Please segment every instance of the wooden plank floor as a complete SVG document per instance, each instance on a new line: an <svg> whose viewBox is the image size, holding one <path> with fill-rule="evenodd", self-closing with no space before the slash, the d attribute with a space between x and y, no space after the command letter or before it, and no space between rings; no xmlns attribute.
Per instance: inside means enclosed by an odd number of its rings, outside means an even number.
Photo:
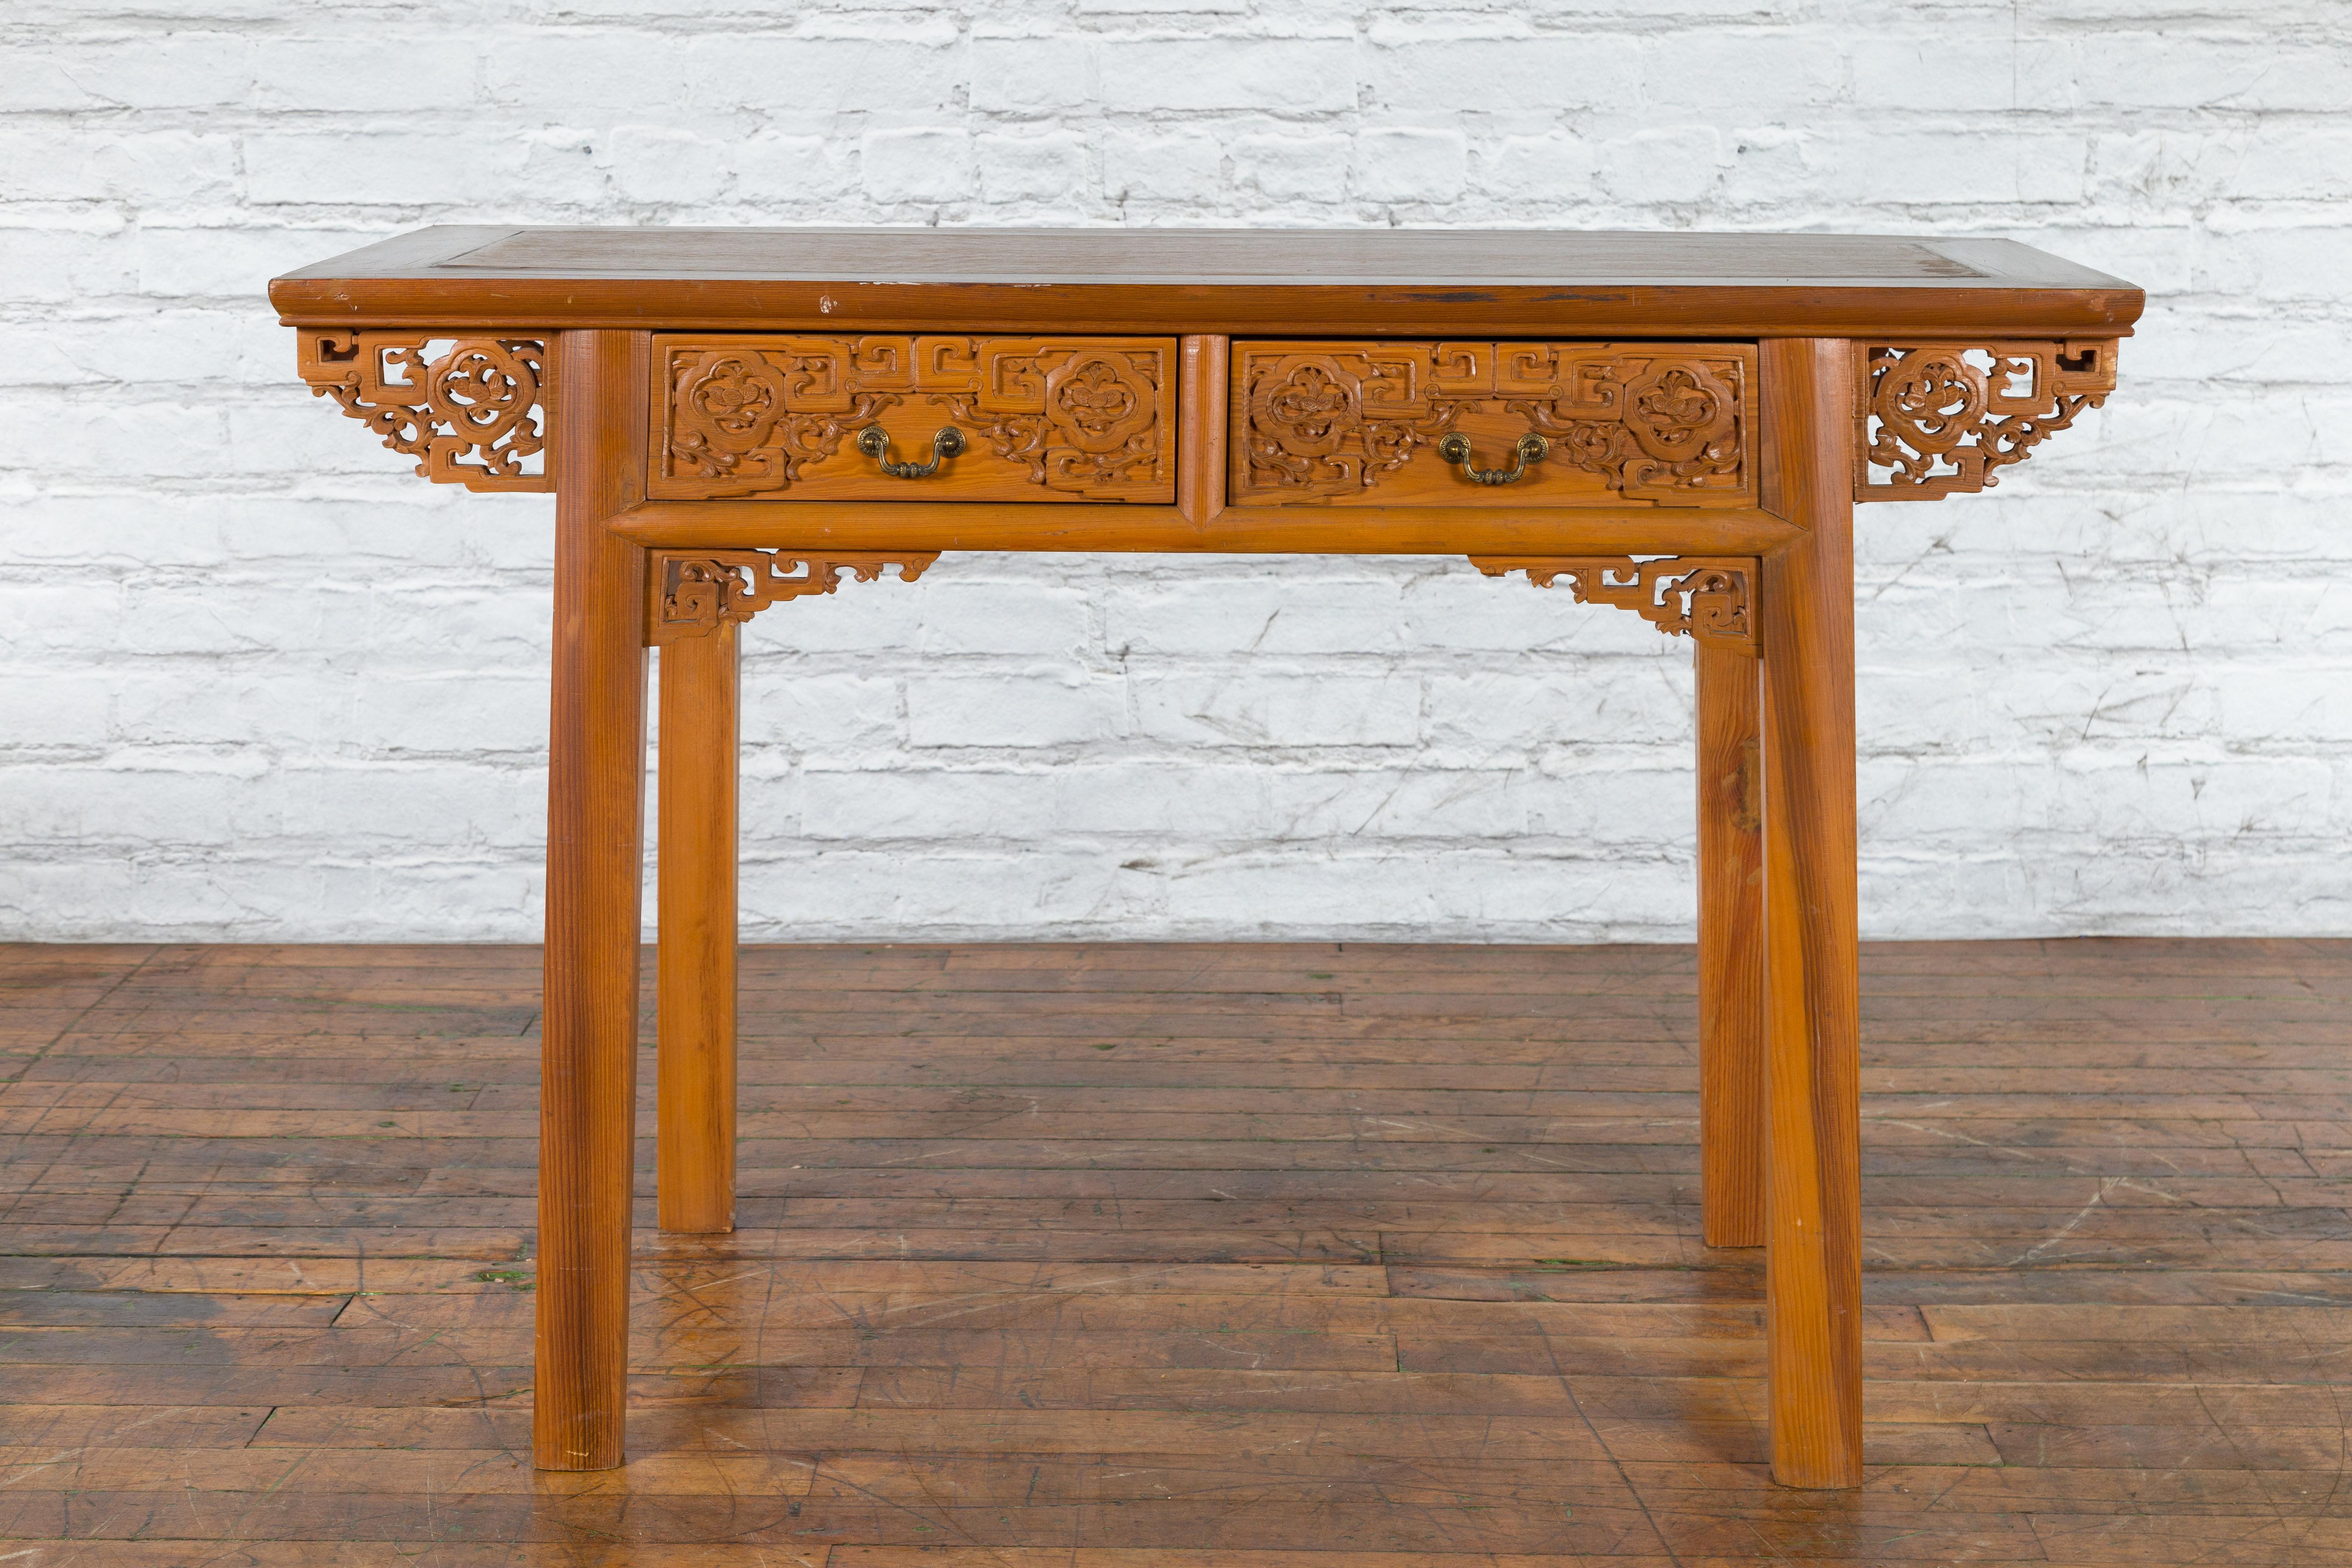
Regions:
<svg viewBox="0 0 2352 1568"><path fill-rule="evenodd" d="M745 953L744 1229L731 1238L666 1240L651 1229L651 1142L643 1144L630 1467L553 1477L528 1469L538 955L526 948L1 947L0 1184L0 1563L10 1566L691 1564L728 1568L1276 1568L1801 1563L2351 1564L2352 942L2074 942L1874 946L1864 959L1867 1488L1853 1495L1785 1492L1764 1479L1759 1254L1701 1246L1696 1185L1693 958L1688 949L1230 945L763 948Z"/></svg>

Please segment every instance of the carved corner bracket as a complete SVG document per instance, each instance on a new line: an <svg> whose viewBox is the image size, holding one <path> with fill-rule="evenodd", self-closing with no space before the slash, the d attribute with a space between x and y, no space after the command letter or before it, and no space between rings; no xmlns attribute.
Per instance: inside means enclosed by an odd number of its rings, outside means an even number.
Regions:
<svg viewBox="0 0 2352 1568"><path fill-rule="evenodd" d="M1756 618L1757 563L1752 558L1670 558L1642 561L1630 557L1522 557L1471 556L1472 563L1490 578L1523 570L1535 586L1548 587L1565 577L1577 603L1603 604L1633 611L1669 636L1690 636L1696 640L1754 657L1759 651Z"/></svg>
<svg viewBox="0 0 2352 1568"><path fill-rule="evenodd" d="M835 592L845 572L866 583L877 580L886 566L897 564L901 581L912 581L938 559L938 552L836 552L816 555L754 550L655 551L648 555L646 645L656 647L710 633L724 623L746 623L756 612L782 600Z"/></svg>
<svg viewBox="0 0 2352 1568"><path fill-rule="evenodd" d="M2116 340L1863 345L1855 359L1858 378L1855 500L1931 500L1949 493L1979 491L1998 483L1997 468L2023 460L2047 436L2069 426L2084 408L2099 406L2116 385Z"/></svg>
<svg viewBox="0 0 2352 1568"><path fill-rule="evenodd" d="M304 329L298 333L299 373L315 395L331 397L346 414L368 426L392 449L417 458L416 473L436 482L458 482L476 491L548 491L554 488L543 457L548 437L544 398L551 349L546 339L448 333Z"/></svg>

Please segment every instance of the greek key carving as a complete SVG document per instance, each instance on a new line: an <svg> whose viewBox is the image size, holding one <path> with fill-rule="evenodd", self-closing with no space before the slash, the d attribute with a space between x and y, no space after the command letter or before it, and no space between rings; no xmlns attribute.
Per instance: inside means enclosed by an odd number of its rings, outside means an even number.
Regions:
<svg viewBox="0 0 2352 1568"><path fill-rule="evenodd" d="M1759 650L1754 607L1758 563L1750 558L1671 558L1642 561L1630 557L1516 557L1472 556L1472 563L1486 575L1497 578L1522 570L1533 584L1546 588L1565 578L1577 603L1610 605L1634 612L1669 636L1684 636L1753 656Z"/></svg>
<svg viewBox="0 0 2352 1568"><path fill-rule="evenodd" d="M1706 492L1742 489L1743 363L1736 357L1719 359L1622 356L1605 363L1577 362L1547 400L1513 399L1507 406L1528 416L1538 430L1554 437L1562 459L1603 476L1611 486L1630 497L1669 500Z"/></svg>
<svg viewBox="0 0 2352 1568"><path fill-rule="evenodd" d="M944 413L977 437L971 453L941 476L943 486L1035 487L1053 498L1129 500L1172 500L1174 423L1169 411L1174 343L1166 340L860 336L773 336L658 340L664 403L651 493L656 498L690 499L782 491L819 479L808 471L841 452L844 443L893 408ZM834 468L823 478L836 487L875 477L862 469Z"/></svg>
<svg viewBox="0 0 2352 1568"><path fill-rule="evenodd" d="M1857 501L1926 499L1983 489L1997 484L1999 468L2021 461L2048 436L2069 426L2084 408L2099 406L2116 385L2116 340L1867 346L1858 356L1858 434L1854 493Z"/></svg>
<svg viewBox="0 0 2352 1568"><path fill-rule="evenodd" d="M647 564L647 646L659 646L709 633L724 623L744 623L759 611L782 600L835 592L845 572L862 582L877 581L885 566L898 565L901 581L915 581L937 558L937 552L866 552L812 555L755 550L682 551L652 551Z"/></svg>
<svg viewBox="0 0 2352 1568"><path fill-rule="evenodd" d="M1235 500L1282 501L1317 496L1340 497L1370 489L1444 437L1471 411L1515 416L1522 428L1550 438L1549 463L1591 472L1626 499L1684 504L1738 502L1753 495L1747 435L1754 426L1752 351L1738 346L1401 342L1237 344Z"/></svg>
<svg viewBox="0 0 2352 1568"><path fill-rule="evenodd" d="M554 488L542 456L547 435L541 401L547 378L548 347L541 338L305 329L298 333L298 371L315 395L330 396L350 416L362 422L392 449L417 458L416 472L436 482L458 482L477 491L545 491Z"/></svg>
<svg viewBox="0 0 2352 1568"><path fill-rule="evenodd" d="M722 481L721 485L698 488L697 494L751 493L790 487L805 465L833 457L845 438L899 399L887 393L844 389L839 361L828 354L798 354L780 350L768 352L716 351L698 353L673 351L672 398L665 472Z"/></svg>
<svg viewBox="0 0 2352 1568"><path fill-rule="evenodd" d="M1032 354L1012 354L991 345L982 351L989 362L983 381L993 392L935 395L956 416L975 425L999 458L1026 465L1032 483L1089 494L1114 494L1139 479L1160 479L1160 390L1164 369L1159 352L1052 346Z"/></svg>
<svg viewBox="0 0 2352 1568"><path fill-rule="evenodd" d="M1282 353L1241 350L1244 416L1243 468L1236 500L1283 499L1367 489L1412 458L1417 447L1438 440L1470 404L1467 398L1441 395L1432 388L1426 363L1435 345L1397 345L1394 350Z"/></svg>

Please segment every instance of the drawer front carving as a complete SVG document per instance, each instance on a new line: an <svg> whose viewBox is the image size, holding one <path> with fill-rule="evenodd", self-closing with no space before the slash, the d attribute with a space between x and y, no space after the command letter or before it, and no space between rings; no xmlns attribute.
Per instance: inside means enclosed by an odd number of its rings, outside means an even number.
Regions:
<svg viewBox="0 0 2352 1568"><path fill-rule="evenodd" d="M1755 504L1755 349L1746 344L1538 342L1237 342L1234 347L1232 499L1235 504L1569 506L1601 505L1748 506Z"/></svg>
<svg viewBox="0 0 2352 1568"><path fill-rule="evenodd" d="M655 423L648 494L656 500L741 497L822 500L1122 502L1172 503L1175 492L1174 339L921 336L692 335L656 337Z"/></svg>

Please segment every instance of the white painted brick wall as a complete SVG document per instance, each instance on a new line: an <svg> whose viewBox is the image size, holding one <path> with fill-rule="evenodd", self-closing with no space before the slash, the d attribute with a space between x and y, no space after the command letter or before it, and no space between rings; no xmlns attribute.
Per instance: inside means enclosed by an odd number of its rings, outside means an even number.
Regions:
<svg viewBox="0 0 2352 1568"><path fill-rule="evenodd" d="M529 938L539 919L549 502L432 489L300 385L260 292L269 274L423 222L1412 225L1840 229L2011 236L2144 282L2152 300L2115 402L1985 497L1865 509L1859 544L1864 921L1874 935L2352 931L2352 13L2331 0L2070 0L1933 8L1889 0L1570 0L1397 7L1257 0L880 0L768 7L740 0L427 0L402 6L277 0L53 0L0 15L0 932L19 937ZM1442 562L960 556L912 586L861 584L757 621L746 670L746 926L751 935L1674 937L1692 922L1688 654L1634 621Z"/></svg>

